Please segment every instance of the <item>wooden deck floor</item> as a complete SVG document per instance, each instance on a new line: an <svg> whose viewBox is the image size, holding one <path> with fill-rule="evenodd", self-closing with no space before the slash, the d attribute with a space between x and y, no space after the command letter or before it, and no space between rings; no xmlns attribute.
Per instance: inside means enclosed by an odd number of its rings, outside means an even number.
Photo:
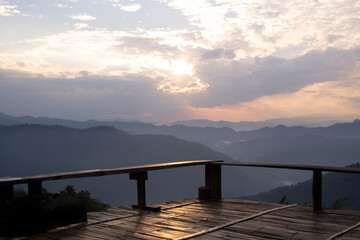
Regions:
<svg viewBox="0 0 360 240"><path fill-rule="evenodd" d="M276 209L286 205L231 199L224 199L220 201L201 201L194 199L187 199L161 204L162 212L141 211L126 207L113 208L105 211L88 214L88 223L80 224L58 229L30 238L39 240L48 239L88 239L92 240L97 239L107 240L114 239L180 239L192 234L206 230L204 234L190 239L205 239L209 240L220 239L326 239L360 222L360 212L356 211L336 210L325 209L322 213L314 213L310 207L296 206L291 206L285 209ZM351 240L360 239L360 228L359 226L335 239ZM257 214L271 209L275 209L275 211L265 213L261 215ZM230 225L229 222L244 220ZM215 230L209 233L209 229Z"/></svg>

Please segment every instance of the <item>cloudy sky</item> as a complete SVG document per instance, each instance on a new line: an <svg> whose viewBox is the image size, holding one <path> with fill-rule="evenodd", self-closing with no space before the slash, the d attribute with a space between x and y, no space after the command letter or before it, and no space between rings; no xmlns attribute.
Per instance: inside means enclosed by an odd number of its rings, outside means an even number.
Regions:
<svg viewBox="0 0 360 240"><path fill-rule="evenodd" d="M293 0L289 1L233 0L199 0L195 1L179 0L32 0L0 0L0 112L18 116L23 115L44 116L82 120L91 119L124 119L163 123L172 121L199 118L234 121L247 120L262 120L271 118L320 115L336 118L352 118L360 116L360 0Z"/></svg>

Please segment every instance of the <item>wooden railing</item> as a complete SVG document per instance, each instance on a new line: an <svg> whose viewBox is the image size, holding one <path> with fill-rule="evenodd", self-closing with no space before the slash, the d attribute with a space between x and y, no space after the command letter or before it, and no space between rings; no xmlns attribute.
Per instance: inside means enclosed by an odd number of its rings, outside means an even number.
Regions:
<svg viewBox="0 0 360 240"><path fill-rule="evenodd" d="M360 173L360 169L356 168L336 167L325 166L305 165L281 164L277 164L255 163L250 163L228 162L220 162L218 163L212 163L215 165L223 166L221 165L232 166L255 167L272 168L285 169L302 170L313 171L312 193L313 203L313 207L314 211L320 211L322 208L322 172L331 172L354 173Z"/></svg>
<svg viewBox="0 0 360 240"><path fill-rule="evenodd" d="M13 198L14 192L14 184L28 184L28 196L36 196L41 195L43 181L59 180L77 178L91 177L121 174L129 174L129 178L137 181L138 205L133 205L136 207L146 209L146 201L145 182L147 179L147 172L156 170L176 168L199 165L203 165L216 162L221 162L221 160L196 160L192 161L173 162L138 166L104 169L100 169L79 171L59 173L38 175L23 177L10 177L0 178L0 201L5 201Z"/></svg>
<svg viewBox="0 0 360 240"><path fill-rule="evenodd" d="M224 162L221 160L196 160L194 161L189 161L165 163L119 168L89 170L50 174L40 175L25 177L8 177L0 178L0 201L6 201L12 199L14 194L14 185L19 184L28 184L28 194L31 196L41 195L42 183L44 181L59 180L63 179L91 177L120 174L129 174L129 178L137 181L138 204L133 206L144 209L151 209L146 206L146 199L145 182L147 179L147 172L150 171L199 165L205 165L205 186L199 188L199 199L209 199L218 200L222 198L221 181L221 166L234 166L253 167L274 168L313 171L313 187L312 191L313 197L313 207L314 211L320 211L322 208L322 172L360 173L360 169L352 168L305 165L279 164L250 163L228 162Z"/></svg>

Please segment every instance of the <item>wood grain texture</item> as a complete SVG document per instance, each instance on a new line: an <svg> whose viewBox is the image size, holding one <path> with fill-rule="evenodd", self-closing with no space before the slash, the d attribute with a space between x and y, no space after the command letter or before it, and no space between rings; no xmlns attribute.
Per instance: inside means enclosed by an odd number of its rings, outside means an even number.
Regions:
<svg viewBox="0 0 360 240"><path fill-rule="evenodd" d="M127 207L114 208L99 212L88 214L88 224L78 224L29 238L38 240L47 239L101 239L105 240L120 239L172 239L181 238L196 233L218 227L225 224L222 228L190 239L207 239L211 240L220 239L250 239L254 240L275 239L305 239L324 240L352 226L357 226L336 239L352 240L360 238L360 228L356 225L360 220L360 212L356 211L324 209L320 212L313 212L311 207L295 206L272 212L268 210L286 206L278 204L232 199L225 199L218 201L202 201L194 199L172 201L154 206L163 208L161 212L153 212L137 210ZM237 220L249 218L242 222ZM259 215L250 219L250 216ZM258 214L264 212L266 214Z"/></svg>

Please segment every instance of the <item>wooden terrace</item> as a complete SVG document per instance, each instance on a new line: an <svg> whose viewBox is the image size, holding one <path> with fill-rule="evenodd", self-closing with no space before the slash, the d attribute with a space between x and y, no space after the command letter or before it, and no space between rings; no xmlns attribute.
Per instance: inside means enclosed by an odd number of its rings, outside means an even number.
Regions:
<svg viewBox="0 0 360 240"><path fill-rule="evenodd" d="M42 181L71 178L90 177L114 174L129 174L130 179L137 180L138 194L138 204L131 207L125 207L111 208L100 212L88 213L86 222L78 223L50 230L44 233L33 236L22 237L21 239L101 239L105 240L116 239L253 239L336 239L352 240L360 239L360 211L324 209L321 207L322 185L322 171L360 173L360 169L301 165L253 164L233 163L209 160L194 161L158 164L124 168L94 170L16 178L6 178L0 179L0 194L2 201L7 201L12 198L14 184L27 183L29 195L41 194ZM313 170L313 208L295 205L285 205L234 199L222 199L221 190L221 169L222 165L282 168L305 170ZM189 166L194 165L205 165L205 186L199 188L199 199L178 200L158 205L146 205L145 184L148 171Z"/></svg>
<svg viewBox="0 0 360 240"><path fill-rule="evenodd" d="M320 212L315 212L309 207L290 205L284 205L251 201L231 199L225 199L214 201L204 201L196 199L188 199L164 203L155 207L161 207L161 211L157 212L135 209L128 207L111 208L100 212L88 213L88 222L53 230L47 233L24 239L44 240L49 239L70 239L74 240L85 239L93 240L98 239L108 240L121 239L128 239L132 240L145 239L202 239L206 240L225 239L250 239L254 240L275 239L296 239L300 240L309 239L336 239L351 240L360 239L360 227L356 227L360 220L360 212L355 211L337 210L326 209ZM340 237L336 235L348 229ZM355 227L350 231L349 227Z"/></svg>

